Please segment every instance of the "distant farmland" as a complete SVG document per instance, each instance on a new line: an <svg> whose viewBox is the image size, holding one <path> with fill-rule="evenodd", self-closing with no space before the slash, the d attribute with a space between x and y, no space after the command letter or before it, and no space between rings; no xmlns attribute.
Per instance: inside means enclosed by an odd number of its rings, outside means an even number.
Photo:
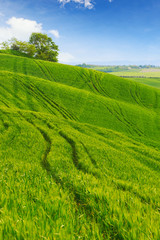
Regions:
<svg viewBox="0 0 160 240"><path fill-rule="evenodd" d="M112 72L112 74L115 74L113 75L124 77L137 82L148 85L153 87L160 88L160 70L157 70L157 69L153 71L153 69L148 69L148 71L146 70L145 72L144 70L140 72Z"/></svg>

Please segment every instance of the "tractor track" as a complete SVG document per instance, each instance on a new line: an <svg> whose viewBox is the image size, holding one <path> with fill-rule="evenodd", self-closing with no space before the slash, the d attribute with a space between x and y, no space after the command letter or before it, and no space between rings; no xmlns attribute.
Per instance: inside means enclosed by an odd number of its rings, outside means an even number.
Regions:
<svg viewBox="0 0 160 240"><path fill-rule="evenodd" d="M23 87L27 90L28 93L32 93L31 95L38 99L49 111L50 112L55 115L55 112L52 111L52 108L56 110L66 119L77 120L77 118L63 107L58 104L47 96L46 96L44 92L43 92L36 86L31 83L30 84L29 86L21 80L19 78L19 81ZM22 78L23 80L23 77ZM50 106L52 107L49 107Z"/></svg>

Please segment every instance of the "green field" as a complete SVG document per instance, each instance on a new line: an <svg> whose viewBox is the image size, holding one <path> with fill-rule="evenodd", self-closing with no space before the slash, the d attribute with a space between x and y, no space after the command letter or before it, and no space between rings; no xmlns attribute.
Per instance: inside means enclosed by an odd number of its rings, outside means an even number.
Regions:
<svg viewBox="0 0 160 240"><path fill-rule="evenodd" d="M127 72L128 71L122 72L124 71L120 72L113 72L111 73L117 76L126 77L126 76L128 77L132 77L139 78L137 77L152 78L160 78L160 68L158 72L158 70L156 71L151 72L153 71L151 70L147 72L143 71L145 72L141 71L135 71L131 72L133 71L129 71Z"/></svg>
<svg viewBox="0 0 160 240"><path fill-rule="evenodd" d="M101 66L95 65L79 64L81 65L76 65L85 68L103 72L113 74L113 75L125 78L127 78L132 81L134 81L147 85L158 88L160 88L160 67L158 67L150 65L138 66L134 65L124 66L117 65L109 66Z"/></svg>
<svg viewBox="0 0 160 240"><path fill-rule="evenodd" d="M137 82L154 87L159 88L160 88L160 70L158 71L152 72L152 70L151 70L147 72L138 71L134 72L112 72L113 75L124 77Z"/></svg>
<svg viewBox="0 0 160 240"><path fill-rule="evenodd" d="M0 53L0 60L0 207L0 239L9 240L37 240L41 239L54 240L99 240L103 239L112 240L160 240L160 234L160 102L160 89L142 84L135 81L88 69L70 66Z"/></svg>
<svg viewBox="0 0 160 240"><path fill-rule="evenodd" d="M160 78L155 78L149 77L151 78L127 78L129 79L143 84L148 85L153 87L158 88L160 89Z"/></svg>
<svg viewBox="0 0 160 240"><path fill-rule="evenodd" d="M115 72L111 73L114 75L123 77L128 79L134 81L147 85L157 88L160 88L160 72L144 72L146 73L138 72L135 73L131 72L126 72L122 73L118 72L113 73Z"/></svg>

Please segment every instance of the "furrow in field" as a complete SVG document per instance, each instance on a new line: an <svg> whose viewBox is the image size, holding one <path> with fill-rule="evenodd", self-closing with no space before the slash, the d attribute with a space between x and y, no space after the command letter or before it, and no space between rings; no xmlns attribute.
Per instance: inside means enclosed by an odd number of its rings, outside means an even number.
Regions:
<svg viewBox="0 0 160 240"><path fill-rule="evenodd" d="M43 105L53 114L55 114L56 113L52 110L54 109L60 113L64 118L68 119L77 120L77 118L63 107L58 104L47 96L42 90L32 83L29 84L29 85L23 81L19 79L20 80L18 80L25 89L30 94L40 101L42 105Z"/></svg>
<svg viewBox="0 0 160 240"><path fill-rule="evenodd" d="M148 195L144 195L143 192L139 191L139 189L134 188L133 184L132 186L126 182L127 183L122 182L119 180L112 178L112 182L114 186L117 190L120 190L126 193L128 192L129 193L133 196L137 197L141 203L147 206L150 205L151 207L155 212L155 213L159 215L160 211L160 206L158 201L154 202L153 201L149 194Z"/></svg>
<svg viewBox="0 0 160 240"><path fill-rule="evenodd" d="M96 172L94 172L90 171L89 167L84 165L82 157L80 157L80 153L82 154L83 151L85 154L86 156L86 151L84 152L84 150L85 150L84 145L83 145L72 137L72 136L65 133L64 131L60 130L59 132L60 136L64 138L68 143L71 146L72 150L72 158L74 165L79 171L83 171L83 173L87 174L91 174L96 177L98 176ZM83 150L81 149L81 145L83 146ZM88 154L87 152L87 156L89 156ZM84 154L83 157L84 159Z"/></svg>
<svg viewBox="0 0 160 240"><path fill-rule="evenodd" d="M144 145L140 142L136 142L132 139L127 137L123 139L122 136L117 136L115 141L111 139L110 138L106 132L106 134L99 131L100 132L96 133L96 129L93 131L91 127L89 127L88 130L84 130L84 129L88 129L86 125L85 127L83 127L83 132L82 129L81 128L80 132L82 131L82 133L90 135L96 138L97 138L97 140L107 144L114 148L115 150L119 150L122 151L123 147L122 149L123 144L125 147L124 152L128 152L127 153L130 157L134 156L135 160L136 160L149 167L157 172L159 172L160 164L160 158L159 151L154 147L150 147L150 148ZM116 134L113 131L112 135ZM118 139L118 143L117 141Z"/></svg>
<svg viewBox="0 0 160 240"><path fill-rule="evenodd" d="M92 136L98 140L96 141L99 141L106 144L106 146L110 146L112 150L116 152L120 155L126 157L126 153L129 160L130 159L135 160L133 161L141 164L137 164L143 171L143 166L149 172L156 172L154 173L158 179L159 175L159 171L160 167L159 163L154 160L156 160L158 156L158 152L155 152L156 156L152 156L154 159L148 157L143 154L144 150L142 145L141 147L141 145L135 149L132 149L132 145L129 140L127 140L129 145L128 144L127 146L125 141L121 143L120 144L120 139L114 140L114 141L109 138L105 138L99 134L95 134L95 133L90 127L87 131L86 127L82 127L84 128L80 130L81 133L81 131L85 134ZM142 202L146 204L151 204L150 200L149 193L145 196L142 191L140 193L138 189L134 188L129 188L127 187L128 181L125 181L121 190L127 189L132 195L136 195ZM107 180L109 176L118 184L122 181L118 178L116 178L112 176L108 171L107 174ZM154 208L157 212L159 206L158 201L157 203L155 199L155 203L152 204L153 210ZM97 167L102 170L100 171L104 174L104 165L102 168L99 166ZM107 157L107 149L106 151L106 159ZM101 143L96 143L101 146ZM141 149L142 152L138 153ZM126 188L125 186L126 183Z"/></svg>
<svg viewBox="0 0 160 240"><path fill-rule="evenodd" d="M122 107L121 109L120 104L117 104L118 109L119 107L119 112L115 110L115 111L117 114L118 115L121 117L122 117L123 121L127 124L125 125L129 125L127 126L131 128L133 129L134 129L134 130L139 136L143 136L145 134L135 125L134 124L134 123L128 120L127 119L123 112Z"/></svg>
<svg viewBox="0 0 160 240"><path fill-rule="evenodd" d="M45 77L45 79L52 81L52 79L50 75L49 75L47 70L46 72L46 67L44 70L44 63L43 65L39 62L41 61L35 60L34 61L38 67Z"/></svg>
<svg viewBox="0 0 160 240"><path fill-rule="evenodd" d="M12 97L14 103L15 101L15 105L21 107L22 102L23 102L21 98L16 95L15 96L15 92L11 91L6 87L4 85L0 84L0 88L4 89L3 90L1 94L3 97L7 99L9 95L11 97ZM6 93L7 94L4 94L4 90Z"/></svg>
<svg viewBox="0 0 160 240"><path fill-rule="evenodd" d="M148 105L147 107L142 101L140 94L140 87L139 89L138 84L135 84L134 87L134 94L132 93L132 89L130 89L130 92L133 99L137 104L143 107L148 109Z"/></svg>
<svg viewBox="0 0 160 240"><path fill-rule="evenodd" d="M140 105L141 105L146 108L145 104L143 103L140 95L140 89L139 89L137 84L136 83L135 90L135 95L138 100L139 104Z"/></svg>
<svg viewBox="0 0 160 240"><path fill-rule="evenodd" d="M84 84L84 89L86 89L86 85L90 91L93 92L94 92L94 88L93 87L90 83L91 83L91 80L87 72L86 71L85 73L83 69L79 70L75 69L75 70L77 74L84 83L85 85Z"/></svg>
<svg viewBox="0 0 160 240"><path fill-rule="evenodd" d="M8 130L9 126L9 123L5 121L4 120L0 115L0 121L2 122L2 126L5 128L1 130L0 128L0 134L4 134L4 132ZM1 124L0 123L0 125L1 125Z"/></svg>
<svg viewBox="0 0 160 240"><path fill-rule="evenodd" d="M50 98L41 90L37 87L36 87L38 91L38 92L43 98L44 99L52 106L63 115L64 118L67 118L73 120L78 120L76 116L75 116L63 107L61 106Z"/></svg>
<svg viewBox="0 0 160 240"><path fill-rule="evenodd" d="M28 119L25 116L25 120L29 122L31 124L42 134L44 139L45 139L46 144L46 148L42 158L42 164L45 169L49 172L51 172L52 175L57 184L59 184L60 182L60 180L58 176L55 172L52 171L52 167L51 166L47 160L48 155L51 149L51 140L46 131L47 130L44 131L41 127L37 126L36 125L32 120ZM68 143L69 141L69 144L72 144L72 151L74 159L74 165L76 165L77 170L79 170L86 174L91 173L85 167L81 168L82 165L80 164L79 163L80 158L79 158L78 154L77 154L79 150L77 149L79 148L74 141L73 137L69 136L68 136L61 131L60 130L60 135L67 140ZM122 191L127 191L141 199L142 203L149 204L150 204L149 198L146 197L138 193L134 188L132 189L123 184L121 186L121 184L118 179L117 181L116 178L114 182L116 188ZM51 129L55 129L49 122L47 126ZM156 204L153 204L153 208L157 211L158 207L158 204L156 207ZM69 183L64 182L62 183L61 181L62 186L64 187L67 183L67 187ZM12 140L12 143L15 139L15 136ZM37 114L33 113L34 116ZM93 165L94 164L96 166L94 161ZM84 148L84 144L82 144L83 146ZM86 147L83 149L87 149ZM98 176L96 175L95 175L96 177ZM116 148L117 150L117 145ZM75 191L76 193L76 188Z"/></svg>
<svg viewBox="0 0 160 240"><path fill-rule="evenodd" d="M0 103L1 102L8 108L10 108L8 104L6 103L7 102L2 99L0 99Z"/></svg>
<svg viewBox="0 0 160 240"><path fill-rule="evenodd" d="M49 130L52 129L53 130L57 130L58 132L58 127L55 126L57 125L52 125L48 122L47 121L46 119L43 119L40 117L34 112L31 113L34 118L40 120L40 122L45 123L43 124L47 126Z"/></svg>
<svg viewBox="0 0 160 240"><path fill-rule="evenodd" d="M89 153L87 149L82 141L76 141L76 140L71 134L69 135L58 127L60 126L55 125L57 124L52 125L43 119L37 116L38 115L33 113L31 114L35 117L34 118L38 119L46 125L49 129L56 130L61 137L64 138L67 143L71 146L72 152L72 158L74 166L79 170L81 170L85 173L94 174L92 175L96 176L95 171L94 173L90 171L88 167L84 167L86 166L83 164L83 157L87 157L89 162L90 159L92 165L97 168L97 164L96 162ZM85 155L81 156L79 155L83 153Z"/></svg>
<svg viewBox="0 0 160 240"><path fill-rule="evenodd" d="M47 109L49 113L56 115L55 111L52 110L55 109L51 107L50 104L43 99L41 95L39 95L39 93L35 90L37 90L35 86L35 84L34 86L31 82L29 85L25 83L24 82L19 80L19 82L26 92L27 93L27 97L29 100L29 96L28 98L29 95L31 100L31 97L35 98L40 104L42 106L46 109ZM30 110L34 110L32 106L31 105L32 109Z"/></svg>
<svg viewBox="0 0 160 240"><path fill-rule="evenodd" d="M70 181L67 176L62 179L59 178L58 173L57 171L57 173L52 169L51 165L47 162L45 167L44 167L52 176L54 180L57 184L60 184L65 191L69 190L70 191L74 194L76 203L77 203L79 208L82 208L86 213L90 213L87 211L91 211L94 216L96 220L98 216L100 217L98 213L98 210L92 209L92 205L90 205L90 197L92 196L87 196L87 193L83 194L84 188L82 191L78 190L76 184L73 183L71 178ZM157 212L159 208L159 207L155 202L153 205L149 197L144 195L140 193L136 189L132 188L126 184L122 183L118 180L120 179L114 179L112 176L112 184L116 190L123 192L126 192L126 194L130 193L132 197L133 196L136 196L139 200L140 201L147 206L149 204L151 205L153 209ZM88 169L81 168L81 164L79 165L80 158L79 158L78 154L77 154L79 150L78 151L79 146L77 145L76 145L75 141L71 135L69 136L62 130L58 131L62 137L66 139L66 141L70 144L72 148L72 152L74 159L74 164L77 170L81 172L81 171L85 174L89 174ZM47 124L50 129L54 129L54 128L51 124ZM94 197L97 198L96 194ZM105 195L104 198L102 199L105 199Z"/></svg>
<svg viewBox="0 0 160 240"><path fill-rule="evenodd" d="M138 87L136 84L131 87L133 88L130 87L129 89L131 98L133 99L133 103L134 102L138 105L145 107L146 107L141 100L140 96L138 96L138 91L137 87Z"/></svg>
<svg viewBox="0 0 160 240"><path fill-rule="evenodd" d="M7 146L10 146L21 133L21 129L20 127L11 116L11 114L9 114L4 110L0 109L0 111L2 114L1 113L0 118L6 130L8 130L7 133L7 137L6 135L7 141ZM6 119L7 117L7 121Z"/></svg>
<svg viewBox="0 0 160 240"><path fill-rule="evenodd" d="M48 74L49 78L51 81L55 81L54 77L53 79L53 75L50 71L49 68L46 64L45 65L43 61L39 61L39 63L42 67L43 65L43 69L44 67L46 71Z"/></svg>
<svg viewBox="0 0 160 240"><path fill-rule="evenodd" d="M101 83L102 75L95 73L93 75L93 72L90 72L90 77L92 80L92 84L95 89L97 92L98 93L103 96L111 98L110 94L105 90L107 89L104 89L101 85Z"/></svg>
<svg viewBox="0 0 160 240"><path fill-rule="evenodd" d="M105 215L101 215L100 213L100 209L96 209L92 206L92 202L91 199L95 199L97 203L98 202L100 201L99 197L95 194L93 192L91 196L87 189L88 188L84 189L79 186L77 186L77 183L74 183L73 177L69 178L67 176L63 177L63 179L59 178L58 173L59 172L55 172L50 164L47 160L47 155L45 158L45 162L44 167L47 171L48 173L52 175L53 179L57 184L59 186L61 186L64 191L68 191L74 195L74 200L77 204L77 208L82 209L82 210L86 215L89 221L93 221L93 219L97 220L101 217L101 224L97 223L99 226L100 231L103 233L104 237L107 237L106 227L109 228L108 223L106 223L105 219ZM78 171L81 170L84 174L88 174L85 170L78 166L78 160L75 146L73 145L76 144L72 142L73 140L65 134L60 131L60 135L64 138L65 138L67 142L72 145L74 161L74 166L75 164ZM116 226L112 226L112 236L121 235L116 228ZM103 201L105 203L100 203L103 205L110 211L111 211L107 205L107 198L106 200L104 196ZM50 142L50 140L45 135L43 131L42 134L43 134L45 139ZM49 150L49 148L46 148L46 154Z"/></svg>
<svg viewBox="0 0 160 240"><path fill-rule="evenodd" d="M45 164L45 166L49 164L48 163L47 158L51 150L51 145L52 143L50 138L46 131L39 127L40 126L36 126L36 124L30 119L25 116L19 111L18 113L19 113L21 117L35 128L39 131L41 135L42 135L45 142L46 148L42 157L42 163L43 167Z"/></svg>
<svg viewBox="0 0 160 240"><path fill-rule="evenodd" d="M98 140L103 142L110 146L116 150L119 150L123 155L123 153L127 153L128 156L135 159L135 161L139 162L143 165L147 167L148 167L149 170L154 171L158 174L159 174L160 170L160 157L158 157L159 152L155 152L155 154L146 152L145 151L144 147L140 145L141 146L137 147L130 143L124 150L122 150L123 148L122 147L124 143L116 143L116 142L102 136L98 138Z"/></svg>
<svg viewBox="0 0 160 240"><path fill-rule="evenodd" d="M132 123L125 119L127 118L123 117L125 116L123 115L116 110L114 106L110 107L112 106L107 105L103 102L99 100L98 100L108 111L111 115L115 117L119 122L126 126L129 133L132 134L132 130L137 134L139 135L137 136L142 136L144 135L140 129L138 129L138 127Z"/></svg>
<svg viewBox="0 0 160 240"><path fill-rule="evenodd" d="M98 168L97 163L93 157L92 157L87 148L81 140L80 144L81 143L84 149L92 163L96 168Z"/></svg>

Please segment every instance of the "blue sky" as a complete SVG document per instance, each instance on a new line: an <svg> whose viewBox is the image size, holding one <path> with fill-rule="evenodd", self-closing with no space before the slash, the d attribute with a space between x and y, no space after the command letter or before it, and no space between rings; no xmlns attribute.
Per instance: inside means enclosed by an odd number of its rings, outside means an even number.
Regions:
<svg viewBox="0 0 160 240"><path fill-rule="evenodd" d="M153 64L160 65L160 0L95 0L93 1L87 0L15 0L0 0L0 42L14 36L22 40L27 40L32 31L40 31L49 34L58 45L60 49L60 62L75 64L79 63L106 64Z"/></svg>

